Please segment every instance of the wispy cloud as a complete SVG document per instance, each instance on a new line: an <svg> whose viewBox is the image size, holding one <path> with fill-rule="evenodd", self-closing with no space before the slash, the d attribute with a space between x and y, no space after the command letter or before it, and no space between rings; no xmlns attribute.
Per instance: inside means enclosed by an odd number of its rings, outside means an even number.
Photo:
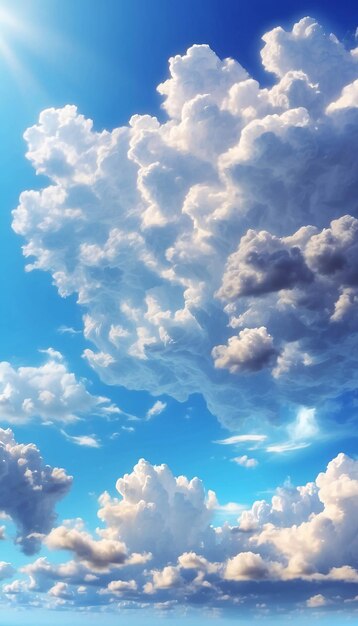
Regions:
<svg viewBox="0 0 358 626"><path fill-rule="evenodd" d="M285 442L271 445L266 448L266 452L276 453L280 453L289 452L309 447L312 444L309 442L295 442L287 441Z"/></svg>
<svg viewBox="0 0 358 626"><path fill-rule="evenodd" d="M81 446L93 448L100 448L101 444L99 440L93 435L85 435L73 436L69 435L66 431L62 430L60 431L66 439L76 445Z"/></svg>
<svg viewBox="0 0 358 626"><path fill-rule="evenodd" d="M55 360L62 361L64 357L63 357L62 353L58 351L51 347L50 347L46 349L39 349L38 351L41 353L45 354L50 357L50 358Z"/></svg>
<svg viewBox="0 0 358 626"><path fill-rule="evenodd" d="M320 431L316 418L316 410L313 408L302 407L298 412L295 420L285 428L289 438L276 444L267 446L266 451L272 453L281 453L290 452L306 448L310 446L315 437Z"/></svg>
<svg viewBox="0 0 358 626"><path fill-rule="evenodd" d="M232 459L232 461L239 465L243 467L249 468L253 468L257 467L258 463L258 459L248 457L247 455L242 455L244 456L239 456Z"/></svg>
<svg viewBox="0 0 358 626"><path fill-rule="evenodd" d="M246 434L244 435L236 435L220 440L219 439L213 442L221 445L235 445L244 443L255 442L261 443L267 439L267 435L259 434Z"/></svg>

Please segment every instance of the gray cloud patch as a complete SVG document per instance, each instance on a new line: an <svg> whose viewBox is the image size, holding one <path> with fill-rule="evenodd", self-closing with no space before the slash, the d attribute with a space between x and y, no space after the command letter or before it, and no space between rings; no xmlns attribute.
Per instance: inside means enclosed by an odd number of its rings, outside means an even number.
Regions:
<svg viewBox="0 0 358 626"><path fill-rule="evenodd" d="M50 531L56 519L55 508L56 503L69 491L73 479L60 468L53 468L44 464L38 449L34 444L19 444L15 441L12 431L0 429L0 510L11 517L18 529L16 541L26 554L34 554L40 547L43 536Z"/></svg>

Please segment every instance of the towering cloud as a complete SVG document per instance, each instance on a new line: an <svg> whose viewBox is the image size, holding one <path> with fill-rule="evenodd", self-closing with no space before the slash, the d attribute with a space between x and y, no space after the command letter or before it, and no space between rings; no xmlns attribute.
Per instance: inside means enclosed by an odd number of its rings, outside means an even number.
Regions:
<svg viewBox="0 0 358 626"><path fill-rule="evenodd" d="M132 474L126 474L118 480L116 485L120 498L113 499L106 492L100 497L99 518L106 523L108 530L103 533L103 537L115 537L123 541L131 552L150 552L155 564L161 564L177 558L183 552L189 549L198 548L205 540L210 542L213 533L210 526L216 501L215 494L211 491L206 495L202 482L197 478L189 480L184 476L174 477L167 465L153 466L142 458L134 468Z"/></svg>
<svg viewBox="0 0 358 626"><path fill-rule="evenodd" d="M304 398L311 405L355 389L358 346L357 324L358 282L357 212L358 56L308 17L297 22L290 32L278 27L265 35L261 55L264 68L275 76L274 86L262 88L234 59L220 60L207 45L193 45L185 55L169 59L170 78L158 87L167 116L163 123L148 115L133 115L128 126L100 132L72 106L43 111L37 124L25 132L29 158L38 173L46 175L51 183L42 191L25 191L14 214L13 229L25 239L24 254L31 260L28 268L49 271L62 297L74 293L85 310L84 334L92 344L84 354L105 382L185 399L193 392L203 393L209 408L229 427L248 416L271 417Z"/></svg>
<svg viewBox="0 0 358 626"><path fill-rule="evenodd" d="M73 479L67 475L64 469L51 467L44 464L38 449L34 444L19 444L15 441L12 431L0 429L0 511L11 517L18 530L16 540L26 554L32 554L40 548L42 538L51 530L56 518L55 511L55 504L68 492Z"/></svg>

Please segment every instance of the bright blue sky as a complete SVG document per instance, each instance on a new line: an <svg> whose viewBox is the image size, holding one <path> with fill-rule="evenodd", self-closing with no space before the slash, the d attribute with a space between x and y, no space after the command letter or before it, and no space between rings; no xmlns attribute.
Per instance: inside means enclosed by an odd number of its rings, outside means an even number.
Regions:
<svg viewBox="0 0 358 626"><path fill-rule="evenodd" d="M74 190L75 200L67 205L87 211L93 180L77 177L76 186L71 179L65 152L75 146L79 155L85 151L78 136L67 135L63 145L50 124L45 130L40 148L34 139L34 164L25 158L24 130L38 123L39 113L50 106L58 110L68 104L76 105L80 114L94 121L94 131L111 130L126 125L133 114L157 116L164 128L168 116L155 87L168 78L168 58L184 54L192 44L208 44L221 60L230 56L240 63L254 79L270 90L288 70L305 70L312 93L320 80L318 98L326 98L324 106L337 101L343 88L357 77L348 60L342 60L342 72L336 70L334 52L313 43L311 52L297 52L284 43L282 56L276 64L286 67L278 78L263 70L260 54L262 35L280 24L289 33L295 23L307 14L315 18L329 34L332 30L347 50L354 47L358 13L354 2L177 1L164 0L13 0L0 2L0 186L1 198L0 286L2 294L0 309L1 360L9 363L19 376L0 370L0 394L10 386L14 399L6 399L0 426L12 428L17 442L37 444L42 456L50 466L64 468L75 479L70 490L56 506L58 526L65 519L82 518L88 531L96 536L98 497L105 490L116 496L115 480L129 472L142 456L154 465L167 464L174 475L199 476L207 490L215 491L219 504L212 511L212 522L220 527L226 520L235 525L241 509L257 500L270 500L277 486L303 485L313 480L341 452L356 460L356 387L354 381L356 334L353 307L346 322L338 330L323 317L329 309L332 316L340 296L347 297L351 307L357 305L356 282L347 269L348 277L341 268L354 267L354 241L344 239L338 254L348 251L337 271L317 269L321 260L312 260L309 244L297 243L307 274L294 284L281 277L283 291L288 298L297 293L288 313L281 314L283 304L273 300L279 288L257 287L255 292L241 289L243 296L233 316L243 313L242 300L254 315L246 326L266 331L253 337L248 356L241 343L233 355L228 348L241 329L233 321L230 332L223 311L218 312L216 292L226 279L224 269L213 275L225 256L234 253L248 228L271 231L280 240L272 245L287 252L286 238L299 229L313 223L316 235L346 213L356 217L354 168L342 175L354 147L349 137L355 133L357 104L339 105L341 109L352 108L351 129L338 132L318 115L311 127L313 139L297 139L303 125L298 121L292 134L284 138L273 124L264 136L280 137L266 147L261 136L257 144L267 149L267 169L263 157L245 157L245 171L238 155L222 178L215 179L224 153L235 145L229 141L202 170L206 151L209 153L214 141L225 141L226 123L215 134L215 123L205 136L194 134L203 121L189 115L189 130L175 129L171 138L155 139L148 149L154 153L149 167L138 130L138 161L147 190L140 200L141 212L157 201L157 211L182 204L178 180L189 181L186 194L195 184L225 186L225 207L233 188L247 195L243 206L251 206L243 225L232 220L231 213L220 232L212 224L211 240L218 255L212 267L204 254L195 268L180 257L171 267L178 281L166 290L158 283L152 292L150 286L152 265L142 272L137 256L127 294L103 275L101 262L95 270L89 261L84 271L79 261L70 277L72 235L76 245L106 245L102 233L123 225L117 208L107 215L107 198L112 198L122 166L107 170L95 191L101 211L98 226L95 219L82 231L82 222L60 232L55 227L43 236L37 204L26 206L27 233L14 233L11 212L25 189L40 190L57 183L59 189ZM114 360L108 368L90 364L82 355L85 349L109 352L103 327L118 324L120 303L141 297L140 291L158 294L164 304L161 313L174 304L182 285L199 288L195 281L206 274L206 289L212 278L212 290L194 316L201 328L197 334L186 326L166 326L168 334L173 333L168 344L146 344L144 360L129 347L128 357L115 345L110 355ZM303 599L323 595L312 610L325 624L330 624L329 611L337 608L337 595L350 599L354 594L352 581L340 587L338 583L327 582L327 589L312 584L312 594L307 580L301 582L303 590L295 592L284 611L292 612L293 623L301 624L308 606ZM79 399L65 411L52 370L41 388L52 394L42 413L37 407L26 410L31 380L42 376L46 361L59 366L62 372L73 374ZM81 289L80 280L86 281L90 296L83 306L76 303L76 293L61 299L51 277L63 262L68 283L75 279L74 293ZM206 89L189 93L205 65L184 69L174 99L182 88L187 104L191 98L204 93L215 99L217 77ZM170 239L179 222L143 227L147 249L155 254ZM41 239L42 250L51 255L46 271L26 272L21 247L26 242L36 247ZM36 560L33 554L26 557L10 538L16 531L10 522L1 560L12 563L16 568ZM190 242L185 215L174 243L193 259L203 240ZM248 104L226 104L223 94L220 107L230 109L232 136L237 132L237 118L249 125ZM258 107L252 120L282 114L281 106L291 109L306 106L313 120L316 104L271 104L264 114ZM350 562L321 556L319 574L326 575L333 567L357 567L356 543L351 549L355 558ZM281 610L275 598L271 604L267 589L258 590L256 616ZM101 322L92 342L82 336L82 316L88 312ZM47 555L52 564L72 559L82 562L76 550L50 552L45 545L39 555ZM96 397L105 395L119 410L107 419L103 410L96 415ZM247 593L252 612L253 593L245 578L244 588L227 591L228 598ZM299 153L296 166L284 168L291 157L280 146L291 145ZM233 553L223 551L222 561L250 552L254 542ZM118 282L126 270L117 261L107 261ZM179 614L176 623L190 624L192 618L182 616L183 594L177 597ZM307 210L307 198L301 203L300 187L310 190L310 198L320 197ZM312 145L317 146L316 161L324 164L317 172L310 163ZM159 397L163 405L151 419L144 418ZM220 445L218 442L233 436L249 437L236 444ZM175 565L173 555L166 562L154 561L153 570ZM10 624L21 623L3 599ZM26 385L19 368L40 368L29 375ZM131 618L134 624L151 624L152 616ZM63 355L62 359L38 351L51 347ZM295 520L277 522L275 516L263 520L290 527ZM149 319L142 309L136 322L138 328ZM49 586L38 584L41 599L48 596ZM275 217L274 210L281 202L287 214ZM157 180L152 173L158 163L165 168ZM314 301L310 280L315 282L320 306ZM167 383L166 372L175 372L177 383ZM68 614L71 624L81 623L78 613ZM159 586L157 601L166 602L164 588ZM268 549L262 557L276 563L277 558ZM82 420L70 424L68 414L75 413ZM131 263L134 242L124 251ZM155 140L169 142L162 154ZM280 97L295 98L295 86ZM108 150L99 138L93 150ZM73 166L73 172L82 175L80 159ZM190 397L183 402L177 402L179 390ZM3 507L19 526L19 520L9 507ZM49 176L35 174L36 163ZM206 605L216 611L218 603L212 599ZM260 217L267 195L267 210L264 218ZM115 571L103 584L120 577ZM206 603L197 595L191 604ZM32 600L20 597L20 607ZM30 531L47 532L29 524ZM350 619L352 603L347 605L347 619ZM209 194L202 206L211 207ZM312 503L312 515L321 514ZM125 540L120 534L110 537L119 541ZM22 416L15 414L18 406L24 411ZM83 438L92 437L93 448ZM228 502L238 506L222 509ZM51 405L59 416L52 418ZM335 92L330 86L338 78ZM77 332L60 332L61 327ZM189 542L185 551L195 549ZM144 549L130 549L131 552L143 552ZM164 177L173 170L173 178ZM43 616L48 607L44 601Z"/></svg>

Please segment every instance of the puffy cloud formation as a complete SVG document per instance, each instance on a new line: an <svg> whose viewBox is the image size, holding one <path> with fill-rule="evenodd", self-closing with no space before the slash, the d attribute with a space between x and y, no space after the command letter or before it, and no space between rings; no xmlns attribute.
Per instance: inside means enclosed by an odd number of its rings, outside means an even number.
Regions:
<svg viewBox="0 0 358 626"><path fill-rule="evenodd" d="M262 88L234 59L220 60L207 45L193 45L186 54L169 59L170 78L158 87L167 117L162 123L148 115L133 115L128 126L100 132L72 106L42 112L39 123L26 131L27 155L38 173L46 175L52 183L43 190L23 192L13 220L13 229L25 239L24 255L32 260L27 268L49 271L62 297L74 293L85 308L84 334L95 347L84 354L105 382L148 391L155 395L168 394L181 401L196 391L203 394L210 410L231 428L246 416L277 416L282 408L300 402L303 392L308 406L355 389L358 347L356 316L358 299L357 249L357 164L358 102L357 97L358 53L347 50L334 35L326 34L313 18L305 17L289 31L277 27L265 35L261 55L264 68L275 75L274 86Z"/></svg>
<svg viewBox="0 0 358 626"><path fill-rule="evenodd" d="M57 527L48 534L46 541L48 548L68 550L74 554L74 560L54 565L42 557L23 568L20 573L29 577L13 581L2 588L9 598L26 603L30 598L55 603L60 599L62 607L117 607L118 601L146 608L165 602L197 606L230 607L239 601L243 612L257 609L257 603L268 600L279 607L288 602L311 608L327 605L341 609L343 599L354 600L358 578L357 508L358 504L358 462L340 453L313 482L297 488L287 484L279 488L270 502L260 501L241 514L237 526L213 526L215 494L205 491L199 478L174 477L167 465L154 466L143 460L117 482L118 499L102 494L98 516L105 524L97 530L96 539L84 530L80 520Z"/></svg>
<svg viewBox="0 0 358 626"><path fill-rule="evenodd" d="M317 594L314 596L310 597L307 601L307 606L310 608L316 608L324 606L327 604L326 598L321 594Z"/></svg>
<svg viewBox="0 0 358 626"><path fill-rule="evenodd" d="M220 345L215 347L212 352L214 363L216 368L227 369L232 373L251 371L257 371L265 367L276 353L273 344L272 338L267 332L264 326L259 328L245 329L241 331L238 336L229 338L227 345Z"/></svg>
<svg viewBox="0 0 358 626"><path fill-rule="evenodd" d="M95 570L107 569L110 564L123 564L126 559L126 549L123 543L108 539L102 539L95 542L90 535L83 531L76 528L69 528L65 526L59 526L51 531L46 539L47 546L52 549L63 549L71 551L85 564Z"/></svg>
<svg viewBox="0 0 358 626"><path fill-rule="evenodd" d="M32 554L40 548L42 537L50 531L56 519L55 510L55 504L68 492L73 479L60 468L53 468L44 464L38 448L33 444L18 444L15 440L11 430L0 429L0 511L11 517L18 530L16 540L26 554Z"/></svg>
<svg viewBox="0 0 358 626"><path fill-rule="evenodd" d="M105 397L94 396L89 393L81 380L77 380L74 374L68 371L61 354L50 349L42 352L48 353L49 359L45 364L37 367L22 367L14 368L9 362L0 362L0 419L11 424L22 424L35 419L47 422L51 421L70 422L76 420L79 416L91 414L109 415L119 410Z"/></svg>
<svg viewBox="0 0 358 626"><path fill-rule="evenodd" d="M316 480L316 486L318 490L318 497L322 507L321 511L313 513L301 523L296 519L293 525L289 527L285 526L281 528L271 524L266 525L257 538L259 544L267 543L273 546L287 561L287 571L292 576L314 576L317 572L327 574L329 569L348 566L357 568L358 543L356 518L358 511L358 463L341 453L329 464L326 472L319 474Z"/></svg>
<svg viewBox="0 0 358 626"><path fill-rule="evenodd" d="M197 548L204 540L210 541L213 535L210 525L214 508L217 504L215 495L211 490L206 495L202 482L197 478L189 480L184 476L174 477L167 465L153 466L142 458L134 468L132 474L126 474L116 482L116 488L121 498L112 498L105 492L100 498L99 518L106 523L107 529L102 533L104 537L119 539L124 542L128 550L135 553L150 552L155 563L162 564L177 558L184 551Z"/></svg>

